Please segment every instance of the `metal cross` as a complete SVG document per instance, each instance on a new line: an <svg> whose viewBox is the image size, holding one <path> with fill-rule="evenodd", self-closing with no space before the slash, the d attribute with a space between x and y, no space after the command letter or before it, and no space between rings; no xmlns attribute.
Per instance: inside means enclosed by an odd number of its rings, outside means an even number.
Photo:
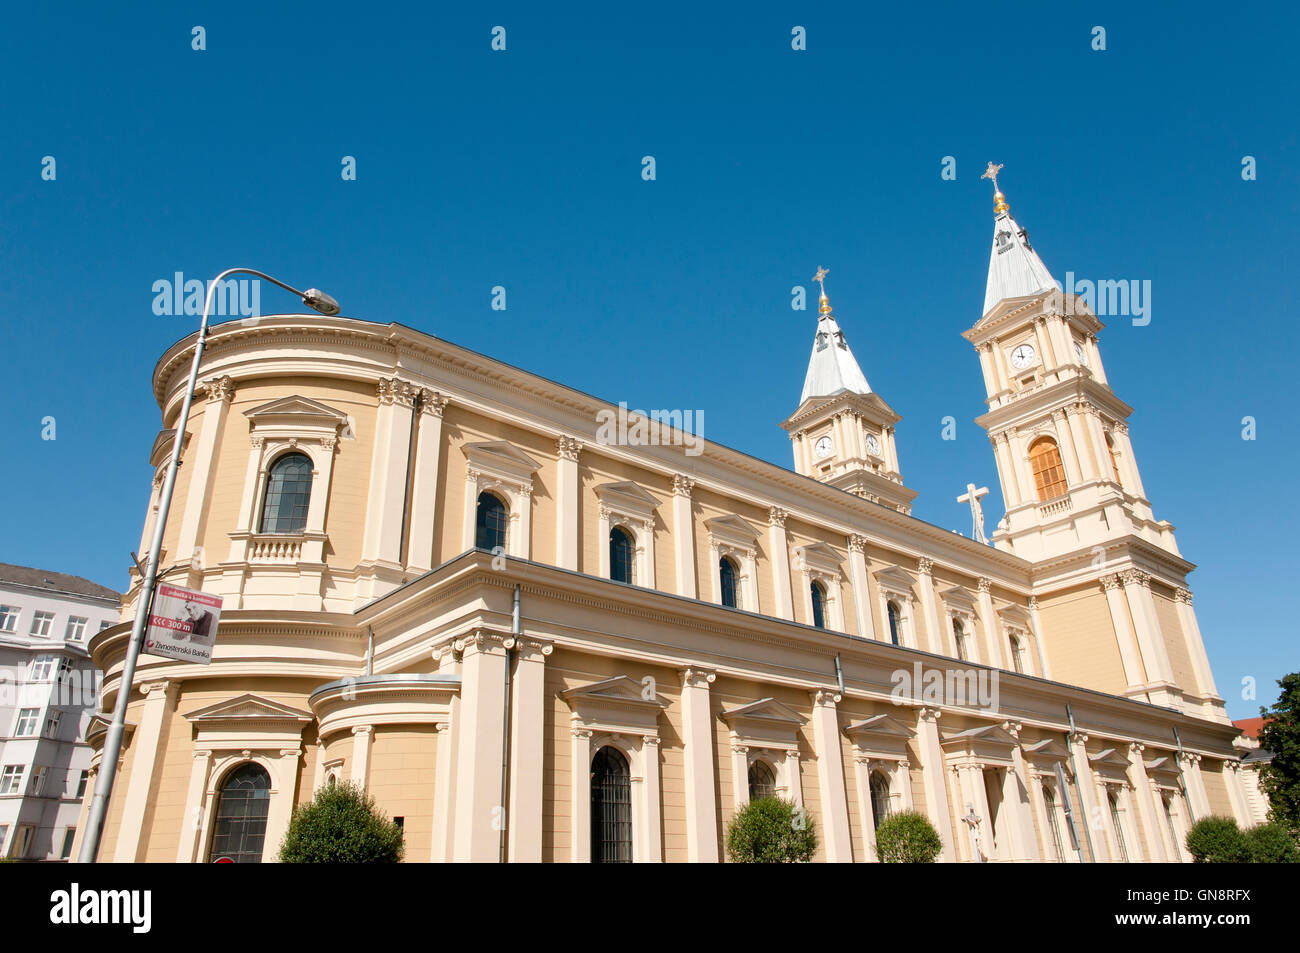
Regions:
<svg viewBox="0 0 1300 953"><path fill-rule="evenodd" d="M995 164L990 161L986 170L980 178L991 179L995 187L995 191L999 191L997 181L997 175L1004 166L1001 164Z"/></svg>
<svg viewBox="0 0 1300 953"><path fill-rule="evenodd" d="M829 270L819 266L812 280L818 282L821 287L821 295L825 297L824 282L824 278L829 274Z"/></svg>

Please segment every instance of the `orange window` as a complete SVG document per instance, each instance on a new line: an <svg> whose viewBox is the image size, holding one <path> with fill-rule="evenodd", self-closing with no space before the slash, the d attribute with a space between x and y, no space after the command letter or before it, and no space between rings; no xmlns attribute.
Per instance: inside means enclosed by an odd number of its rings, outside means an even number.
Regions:
<svg viewBox="0 0 1300 953"><path fill-rule="evenodd" d="M1116 483L1122 485L1123 484L1118 467L1115 448L1111 436L1107 433L1106 440L1114 477Z"/></svg>
<svg viewBox="0 0 1300 953"><path fill-rule="evenodd" d="M1035 442L1029 449L1029 457L1038 495L1040 501L1050 500L1067 493L1067 484L1061 458L1056 443L1050 438L1044 437Z"/></svg>

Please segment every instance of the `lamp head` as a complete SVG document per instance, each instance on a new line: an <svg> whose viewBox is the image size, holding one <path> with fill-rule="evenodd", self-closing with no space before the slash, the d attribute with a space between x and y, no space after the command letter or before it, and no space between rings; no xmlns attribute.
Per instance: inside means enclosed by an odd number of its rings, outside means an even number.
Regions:
<svg viewBox="0 0 1300 953"><path fill-rule="evenodd" d="M305 304L322 314L328 316L333 316L340 313L340 307L337 301L329 295L318 289L312 288L302 293L302 299Z"/></svg>

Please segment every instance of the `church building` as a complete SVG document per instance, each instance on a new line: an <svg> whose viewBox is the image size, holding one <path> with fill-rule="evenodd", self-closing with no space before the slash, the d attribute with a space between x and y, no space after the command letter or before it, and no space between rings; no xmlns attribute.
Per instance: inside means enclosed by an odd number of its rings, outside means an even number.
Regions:
<svg viewBox="0 0 1300 953"><path fill-rule="evenodd" d="M896 439L904 417L868 383L822 285L808 373L788 419L793 470L708 441L691 442L665 418L630 422L652 440L609 439L609 403L400 324L294 314L228 322L210 330L191 417L179 420L196 334L167 349L152 375L162 426L150 453L155 478L139 552L152 536L166 463L176 440L185 448L164 542L160 579L225 600L210 666L143 655L130 687L120 679L141 579L134 569L120 622L93 637L89 650L105 674L103 713L130 690L126 738L99 859L128 862L274 861L293 808L330 783L357 782L404 828L407 861L636 862L725 860L725 826L750 799L773 794L793 801L815 825L819 861L876 863L875 829L891 812L917 810L936 826L945 862L1153 862L1190 860L1182 841L1191 822L1211 814L1251 818L1230 723L1209 667L1173 525L1157 516L1143 488L1127 406L1105 376L1100 322L1084 300L1062 293L998 190L983 315L966 332L988 393L980 424L992 443L1006 516L984 542L979 491L969 488L977 539L915 519ZM88 734L98 771L108 715L96 715Z"/></svg>

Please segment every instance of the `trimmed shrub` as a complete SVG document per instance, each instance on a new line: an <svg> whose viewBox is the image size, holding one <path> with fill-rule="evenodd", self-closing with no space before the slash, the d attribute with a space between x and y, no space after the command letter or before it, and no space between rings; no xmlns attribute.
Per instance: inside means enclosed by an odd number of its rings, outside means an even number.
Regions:
<svg viewBox="0 0 1300 953"><path fill-rule="evenodd" d="M1300 847L1297 843L1296 839L1284 825L1276 823L1264 823L1248 829L1243 833L1248 846L1251 863L1300 863Z"/></svg>
<svg viewBox="0 0 1300 953"><path fill-rule="evenodd" d="M942 851L942 843L938 833L927 817L917 812L905 811L891 815L881 822L876 831L876 850L879 861L885 863L933 863Z"/></svg>
<svg viewBox="0 0 1300 953"><path fill-rule="evenodd" d="M396 863L402 859L404 848L402 829L378 810L372 797L355 785L345 783L326 786L318 791L312 801L294 809L279 855L281 863Z"/></svg>
<svg viewBox="0 0 1300 953"><path fill-rule="evenodd" d="M729 823L726 835L726 846L729 859L736 863L805 863L811 860L818 846L813 822L804 809L780 798L764 797L749 802Z"/></svg>
<svg viewBox="0 0 1300 953"><path fill-rule="evenodd" d="M1249 844L1233 818L1212 816L1196 821L1186 836L1185 845L1196 863L1245 863L1251 860Z"/></svg>

